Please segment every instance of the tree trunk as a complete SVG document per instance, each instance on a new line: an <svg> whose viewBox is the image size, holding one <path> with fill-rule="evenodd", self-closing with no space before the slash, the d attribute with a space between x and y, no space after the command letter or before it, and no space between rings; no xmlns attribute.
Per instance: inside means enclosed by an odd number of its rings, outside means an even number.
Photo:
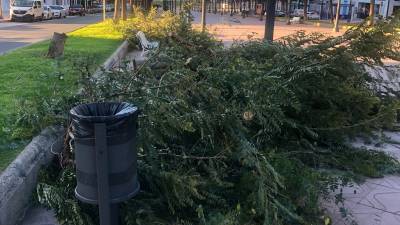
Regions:
<svg viewBox="0 0 400 225"><path fill-rule="evenodd" d="M114 21L118 21L120 17L120 4L119 6L120 0L115 0L114 3L114 18L113 16Z"/></svg>
<svg viewBox="0 0 400 225"><path fill-rule="evenodd" d="M333 7L333 0L329 0L329 14L331 23L333 24L334 22Z"/></svg>
<svg viewBox="0 0 400 225"><path fill-rule="evenodd" d="M144 0L144 4L145 10L150 10L152 2L152 0Z"/></svg>
<svg viewBox="0 0 400 225"><path fill-rule="evenodd" d="M206 0L202 0L202 4L201 11L202 9L201 13L202 11L201 18L201 24L202 30L204 33L206 26Z"/></svg>
<svg viewBox="0 0 400 225"><path fill-rule="evenodd" d="M47 57L52 58L57 58L62 56L64 52L64 48L66 39L67 39L67 35L64 33L59 33L55 32L50 43L47 55Z"/></svg>
<svg viewBox="0 0 400 225"><path fill-rule="evenodd" d="M264 39L268 41L273 41L274 28L275 16L275 12L276 0L267 0L266 13L267 11L266 17L265 28Z"/></svg>
<svg viewBox="0 0 400 225"><path fill-rule="evenodd" d="M350 0L349 3L349 9L347 22L350 23L352 20L352 13L353 15L352 10L352 0Z"/></svg>
<svg viewBox="0 0 400 225"><path fill-rule="evenodd" d="M106 19L106 0L103 0L102 4L102 8L103 20L104 22Z"/></svg>
<svg viewBox="0 0 400 225"><path fill-rule="evenodd" d="M129 13L133 14L133 0L129 0L129 11L128 9Z"/></svg>
<svg viewBox="0 0 400 225"><path fill-rule="evenodd" d="M334 30L335 32L339 32L339 26L340 12L341 4L341 0L338 0L336 13L336 17L334 25Z"/></svg>
<svg viewBox="0 0 400 225"><path fill-rule="evenodd" d="M307 21L308 19L308 14L307 16L308 8L308 0L304 0L303 15L303 21Z"/></svg>
<svg viewBox="0 0 400 225"><path fill-rule="evenodd" d="M375 0L370 0L369 16L368 25L371 26L374 24L375 10Z"/></svg>
<svg viewBox="0 0 400 225"><path fill-rule="evenodd" d="M3 15L2 4L2 0L0 0L0 19L3 19Z"/></svg>
<svg viewBox="0 0 400 225"><path fill-rule="evenodd" d="M126 20L127 18L126 1L126 0L121 0L122 7L121 8L121 16L123 20Z"/></svg>
<svg viewBox="0 0 400 225"><path fill-rule="evenodd" d="M286 24L289 25L291 24L290 19L290 14L291 0L287 0L285 16L286 20Z"/></svg>

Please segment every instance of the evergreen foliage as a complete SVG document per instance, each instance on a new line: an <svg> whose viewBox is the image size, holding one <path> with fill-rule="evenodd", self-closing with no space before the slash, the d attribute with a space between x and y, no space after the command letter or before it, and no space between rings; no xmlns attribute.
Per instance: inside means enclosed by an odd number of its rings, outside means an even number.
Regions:
<svg viewBox="0 0 400 225"><path fill-rule="evenodd" d="M225 48L208 34L194 31L183 18L176 27L158 38L162 41L160 49L152 54L146 63L134 71L120 71L109 73L98 79L84 76L82 82L84 86L80 102L103 101L127 101L137 104L141 110L138 149L138 162L141 191L136 198L124 203L121 217L126 225L172 224L176 225L197 224L211 225L262 224L323 224L318 201L332 190L353 181L361 175L379 177L384 172L399 172L398 161L381 152L351 147L348 143L348 138L360 134L366 134L392 125L399 102L390 91L379 93L374 87L379 86L379 81L367 73L366 66L382 65L381 58L400 58L399 17L388 21L380 21L372 29L363 25L337 38L325 37L319 34L307 35L301 32L273 43L258 40L236 43L230 48ZM77 202L73 195L74 179L73 164L69 164L59 174L43 176L38 188L38 201L54 209L62 224L97 224L96 209ZM131 26L125 30L127 35L134 33Z"/></svg>

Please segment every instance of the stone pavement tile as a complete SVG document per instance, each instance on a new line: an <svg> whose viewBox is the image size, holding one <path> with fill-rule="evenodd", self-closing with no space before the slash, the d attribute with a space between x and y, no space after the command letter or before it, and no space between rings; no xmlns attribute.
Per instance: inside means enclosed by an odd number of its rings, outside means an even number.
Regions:
<svg viewBox="0 0 400 225"><path fill-rule="evenodd" d="M400 213L399 215L395 215L388 213L383 213L381 216L381 224L379 225L399 225L400 223Z"/></svg>
<svg viewBox="0 0 400 225"><path fill-rule="evenodd" d="M399 190L400 192L400 177L398 176L391 175L389 176L385 176L385 179L387 183L391 187L396 190Z"/></svg>
<svg viewBox="0 0 400 225"><path fill-rule="evenodd" d="M57 221L53 212L53 211L43 208L39 207L40 208L32 208L28 210L23 221L21 225L59 225L58 221Z"/></svg>
<svg viewBox="0 0 400 225"><path fill-rule="evenodd" d="M391 213L400 216L400 206L400 192L387 192L385 193L376 193L373 198L374 198L376 203L377 202L383 207L382 209L389 213Z"/></svg>
<svg viewBox="0 0 400 225"><path fill-rule="evenodd" d="M354 218L351 214L350 212L350 208L355 204L348 201L346 201L337 205L332 201L328 201L330 202L325 202L323 203L323 207L326 211L327 214L332 218L333 218L333 225L352 225ZM350 202L353 205L349 205Z"/></svg>
<svg viewBox="0 0 400 225"><path fill-rule="evenodd" d="M370 213L354 213L352 214L356 223L359 225L384 225L380 222L382 222L382 218L383 212L382 212L376 211L378 212ZM395 224L385 224L388 225L397 225Z"/></svg>
<svg viewBox="0 0 400 225"><path fill-rule="evenodd" d="M390 138L390 140L397 142L399 142L400 144L400 132L384 132L385 135Z"/></svg>
<svg viewBox="0 0 400 225"><path fill-rule="evenodd" d="M393 201L395 201L400 202L400 198L399 191L393 190L384 186L378 185L377 184L375 188L369 192L369 194L361 198L358 198L356 203L360 205L376 209L383 210L387 210L386 204L387 205L388 205ZM358 207L356 206L351 209L356 211ZM397 209L393 209L394 211L400 211L400 207L398 210ZM348 201L353 201L354 199L349 198ZM363 207L359 208L363 210ZM388 195L390 196L388 200Z"/></svg>

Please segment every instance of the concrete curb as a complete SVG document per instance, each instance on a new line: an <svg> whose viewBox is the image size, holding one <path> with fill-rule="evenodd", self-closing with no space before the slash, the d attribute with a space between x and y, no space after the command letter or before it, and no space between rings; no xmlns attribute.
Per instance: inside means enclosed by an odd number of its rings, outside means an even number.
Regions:
<svg viewBox="0 0 400 225"><path fill-rule="evenodd" d="M61 149L63 145L62 138L65 130L61 127L51 127L42 131L39 135L34 138L0 176L0 225L14 225L20 223L24 217L24 213L29 207L32 194L36 187L37 183L37 177L41 166L48 164L54 156L51 152L51 150L56 151ZM102 67L107 70L111 69L119 63L127 54L129 45L127 41L124 41L112 55L103 63ZM98 69L94 76L100 76L102 73L102 69ZM40 214L39 222L42 222L46 218L42 218L44 214Z"/></svg>
<svg viewBox="0 0 400 225"><path fill-rule="evenodd" d="M62 148L62 135L65 129L61 127L49 127L44 130L37 136L32 139L32 140L11 164L7 168L0 176L0 225L16 225L21 219L30 202L33 190L36 188L38 173L42 165L48 164L53 157L50 149L58 149Z"/></svg>
<svg viewBox="0 0 400 225"><path fill-rule="evenodd" d="M98 78L102 75L104 70L107 71L111 70L115 67L120 63L122 59L124 59L127 54L129 50L129 44L127 40L124 40L123 42L117 49L102 65L99 69L97 69L93 76L95 77L93 78Z"/></svg>

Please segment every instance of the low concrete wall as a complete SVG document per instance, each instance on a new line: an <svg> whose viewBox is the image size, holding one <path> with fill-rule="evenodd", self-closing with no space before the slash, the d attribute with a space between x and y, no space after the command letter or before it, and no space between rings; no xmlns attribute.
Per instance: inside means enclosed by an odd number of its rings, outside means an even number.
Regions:
<svg viewBox="0 0 400 225"><path fill-rule="evenodd" d="M121 60L125 58L126 54L127 54L129 49L129 45L128 41L125 40L118 48L106 61L103 65L104 68L107 69L111 69L116 66L118 66L118 64Z"/></svg>
<svg viewBox="0 0 400 225"><path fill-rule="evenodd" d="M33 139L30 143L8 167L0 176L0 225L14 225L22 221L26 209L30 206L29 202L37 184L37 176L41 166L48 164L53 157L51 150L52 148L55 153L62 148L63 143L62 138L65 130L61 127L52 127L46 129ZM106 61L102 67L106 70L110 70L115 67L124 59L128 52L129 45L127 41L124 41L119 47ZM98 76L102 75L102 70L99 69L94 76Z"/></svg>
<svg viewBox="0 0 400 225"><path fill-rule="evenodd" d="M129 45L128 41L125 40L109 58L103 64L94 74L94 78L98 78L103 74L103 70L109 71L113 69L114 68L118 67L120 62L124 59L127 54L129 50Z"/></svg>
<svg viewBox="0 0 400 225"><path fill-rule="evenodd" d="M0 225L14 225L22 218L25 211L29 205L31 199L32 193L36 187L37 183L37 176L41 166L49 163L53 157L51 149L55 151L61 148L63 143L62 139L64 131L63 127L50 127L41 132L40 135L36 136L30 143L8 167L0 176Z"/></svg>

